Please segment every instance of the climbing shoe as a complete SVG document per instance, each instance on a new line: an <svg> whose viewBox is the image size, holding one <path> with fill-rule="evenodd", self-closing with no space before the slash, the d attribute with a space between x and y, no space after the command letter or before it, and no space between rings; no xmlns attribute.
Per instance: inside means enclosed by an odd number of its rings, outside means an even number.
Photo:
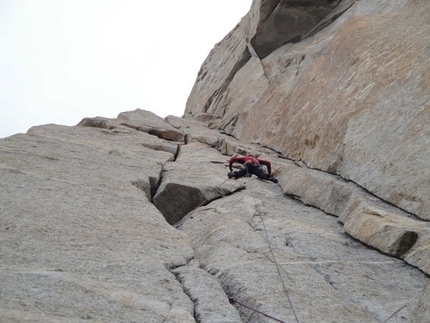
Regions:
<svg viewBox="0 0 430 323"><path fill-rule="evenodd" d="M269 180L275 183L278 183L278 180L276 178L270 177Z"/></svg>
<svg viewBox="0 0 430 323"><path fill-rule="evenodd" d="M230 179L234 177L235 177L235 172L231 172L228 174L228 178Z"/></svg>

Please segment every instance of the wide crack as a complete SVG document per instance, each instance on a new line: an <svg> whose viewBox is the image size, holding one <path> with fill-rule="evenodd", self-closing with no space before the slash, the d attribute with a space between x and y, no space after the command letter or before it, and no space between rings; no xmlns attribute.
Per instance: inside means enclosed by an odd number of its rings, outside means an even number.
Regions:
<svg viewBox="0 0 430 323"><path fill-rule="evenodd" d="M169 271L181 285L184 293L194 305L193 316L197 323L206 322L226 322L237 323L242 322L241 318L237 310L230 304L228 295L225 294L224 290L219 281L204 269L197 265L197 261L195 259L194 262L190 262L186 265L180 266Z"/></svg>
<svg viewBox="0 0 430 323"><path fill-rule="evenodd" d="M249 48L245 48L245 49L241 55L238 59L236 63L223 83L211 96L207 101L205 105L204 110L206 112L209 110L213 103L216 104L216 101L221 99L221 98L226 90L229 86L237 72L251 59L251 54L248 49Z"/></svg>
<svg viewBox="0 0 430 323"><path fill-rule="evenodd" d="M190 289L186 288L184 283L183 278L179 272L172 270L170 271L175 278L181 285L184 293L191 301L194 305L193 314L194 320L195 318L196 323L201 323L201 316L197 309L199 300L197 298L193 297L192 293Z"/></svg>

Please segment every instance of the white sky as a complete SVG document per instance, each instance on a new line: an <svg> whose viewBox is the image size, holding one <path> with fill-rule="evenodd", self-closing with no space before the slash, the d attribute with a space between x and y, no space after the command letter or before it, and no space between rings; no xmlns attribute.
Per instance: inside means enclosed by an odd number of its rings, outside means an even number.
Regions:
<svg viewBox="0 0 430 323"><path fill-rule="evenodd" d="M165 0L161 1L139 0L0 0L0 138L28 130L31 126L49 123L76 125L82 118L96 116L115 117L121 112L139 108L152 111L162 117L169 115L182 116L189 95L201 65L211 50L240 20L249 10L252 0Z"/></svg>

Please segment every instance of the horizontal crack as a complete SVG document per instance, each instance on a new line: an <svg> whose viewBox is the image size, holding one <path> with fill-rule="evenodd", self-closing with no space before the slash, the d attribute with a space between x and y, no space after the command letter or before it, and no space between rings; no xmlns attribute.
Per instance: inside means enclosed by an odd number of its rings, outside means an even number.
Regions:
<svg viewBox="0 0 430 323"><path fill-rule="evenodd" d="M400 207L396 205L391 202L386 200L367 189L363 186L351 179L347 179L338 174L314 167L308 166L306 162L302 160L298 161L292 158L286 156L281 152L274 149L257 143L255 144L261 147L272 151L278 155L278 158L288 160L292 162L297 166L300 167L304 166L306 169L316 171L330 175L345 183L349 183L353 185L358 189L383 203L408 215L415 220L427 222L415 214ZM304 205L317 208L327 214L337 216L333 214L328 213L318 207L319 206L307 204L298 199L299 196L292 194L287 194L285 195L296 199L303 203Z"/></svg>

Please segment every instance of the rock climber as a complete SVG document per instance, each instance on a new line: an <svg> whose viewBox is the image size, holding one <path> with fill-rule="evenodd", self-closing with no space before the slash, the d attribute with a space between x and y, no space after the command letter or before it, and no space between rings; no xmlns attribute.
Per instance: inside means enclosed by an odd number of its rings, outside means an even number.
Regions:
<svg viewBox="0 0 430 323"><path fill-rule="evenodd" d="M236 179L245 176L252 176L253 174L262 179L269 180L275 183L279 182L275 178L271 176L271 164L269 161L260 159L252 155L248 155L243 157L232 157L229 162L229 166L230 172L228 175L229 179L234 177ZM232 167L233 163L239 163L244 165L244 167L238 171L233 171ZM262 165L266 165L268 172L265 172Z"/></svg>

